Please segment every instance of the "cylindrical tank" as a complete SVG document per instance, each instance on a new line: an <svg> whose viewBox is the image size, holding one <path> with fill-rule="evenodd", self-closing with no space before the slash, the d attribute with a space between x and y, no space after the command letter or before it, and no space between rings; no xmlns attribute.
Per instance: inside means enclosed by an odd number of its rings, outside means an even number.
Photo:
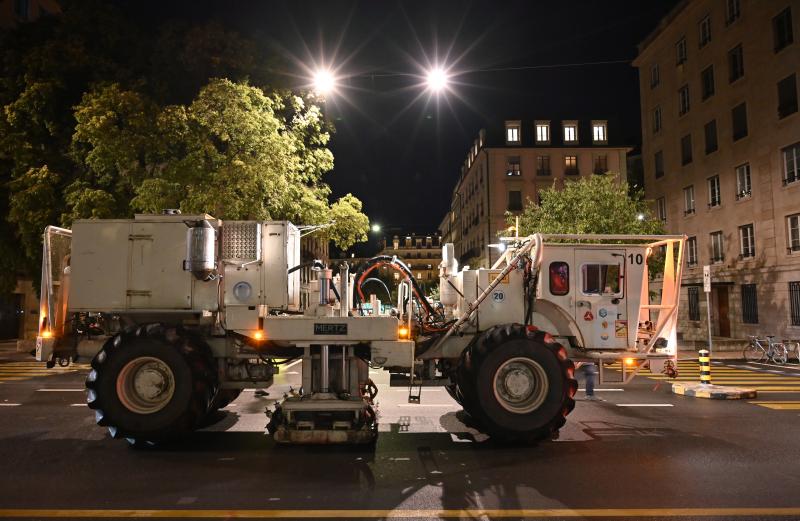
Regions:
<svg viewBox="0 0 800 521"><path fill-rule="evenodd" d="M204 220L199 220L190 224L187 231L186 248L186 259L184 262L184 270L189 271L199 280L203 281L210 280L216 272L216 252L215 243L216 231L208 221Z"/></svg>
<svg viewBox="0 0 800 521"><path fill-rule="evenodd" d="M453 306L457 304L458 295L454 287L454 276L458 270L458 263L455 258L454 247L453 243L447 243L443 246L442 253L442 262L440 266L440 300L443 305L448 306Z"/></svg>

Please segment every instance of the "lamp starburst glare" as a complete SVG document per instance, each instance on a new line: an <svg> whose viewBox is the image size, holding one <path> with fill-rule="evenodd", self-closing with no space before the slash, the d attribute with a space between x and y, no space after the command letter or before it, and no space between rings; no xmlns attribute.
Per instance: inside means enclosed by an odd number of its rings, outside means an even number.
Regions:
<svg viewBox="0 0 800 521"><path fill-rule="evenodd" d="M430 90L435 93L445 90L448 86L449 78L447 72L440 67L435 67L428 71L426 79L427 85Z"/></svg>
<svg viewBox="0 0 800 521"><path fill-rule="evenodd" d="M331 93L336 88L336 80L332 72L327 69L319 69L314 73L313 82L314 91L320 95L326 95Z"/></svg>

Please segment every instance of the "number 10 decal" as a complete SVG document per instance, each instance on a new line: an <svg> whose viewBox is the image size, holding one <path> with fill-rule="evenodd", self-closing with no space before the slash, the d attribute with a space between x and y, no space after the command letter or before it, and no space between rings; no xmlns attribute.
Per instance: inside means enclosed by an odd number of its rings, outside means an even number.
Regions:
<svg viewBox="0 0 800 521"><path fill-rule="evenodd" d="M632 264L636 263L635 264L639 265L643 264L643 255L641 254L630 254L628 255L629 259L629 263Z"/></svg>

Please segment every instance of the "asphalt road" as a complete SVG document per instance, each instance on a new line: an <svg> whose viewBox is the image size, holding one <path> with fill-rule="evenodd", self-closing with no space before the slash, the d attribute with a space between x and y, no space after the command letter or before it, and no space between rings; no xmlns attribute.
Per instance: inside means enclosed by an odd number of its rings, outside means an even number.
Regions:
<svg viewBox="0 0 800 521"><path fill-rule="evenodd" d="M124 441L110 439L84 404L83 379L86 366L47 371L21 354L0 353L0 517L174 517L219 518L242 517L434 518L665 519L800 519L800 371L726 361L726 366L714 366L715 383L748 384L760 388L759 399L739 402L688 398L671 394L667 380L639 377L630 386L602 385L597 402L580 399L558 440L533 447L499 446L459 421L458 407L441 388L424 388L420 405L407 404L407 389L388 386L388 375L378 372L381 435L375 449L344 447L281 447L264 435L265 411L290 385L299 382L298 367L288 368L265 398L248 391L226 409L217 422L179 444L148 450L130 449ZM693 379L694 364L681 364L682 378Z"/></svg>

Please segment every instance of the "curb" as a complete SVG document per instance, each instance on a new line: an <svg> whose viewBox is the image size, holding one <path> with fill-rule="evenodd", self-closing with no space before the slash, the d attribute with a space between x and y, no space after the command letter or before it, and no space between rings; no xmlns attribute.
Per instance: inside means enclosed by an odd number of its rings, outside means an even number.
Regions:
<svg viewBox="0 0 800 521"><path fill-rule="evenodd" d="M672 393L690 397L726 400L749 399L756 398L758 392L754 389L732 387L694 383L672 383Z"/></svg>

